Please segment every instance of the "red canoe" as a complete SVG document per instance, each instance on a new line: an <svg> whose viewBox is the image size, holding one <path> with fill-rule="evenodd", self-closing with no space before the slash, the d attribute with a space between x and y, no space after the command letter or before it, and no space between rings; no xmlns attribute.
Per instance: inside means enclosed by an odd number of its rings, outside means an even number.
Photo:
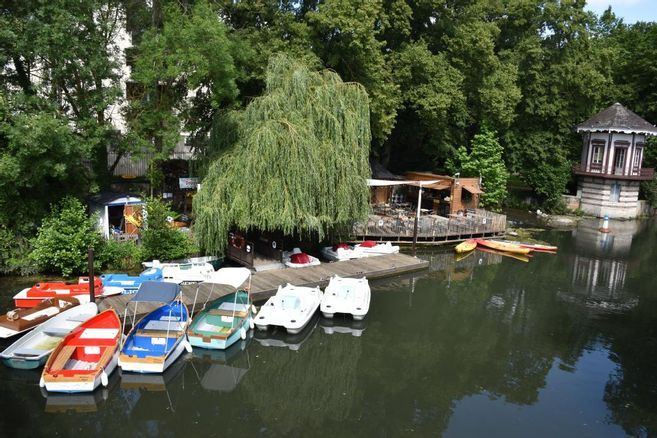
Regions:
<svg viewBox="0 0 657 438"><path fill-rule="evenodd" d="M79 297L83 299L89 296L89 277L79 277L78 283L54 282L46 282L38 283L31 287L23 290L14 296L15 306L21 308L28 308L36 306L44 299L55 297ZM103 286L100 277L94 277L94 294L97 298L103 294Z"/></svg>
<svg viewBox="0 0 657 438"><path fill-rule="evenodd" d="M40 383L47 391L56 392L90 392L100 385L107 386L108 378L118 364L118 348L121 335L121 324L117 313L112 309L108 309L91 318L79 326L63 339L52 353L45 365Z"/></svg>

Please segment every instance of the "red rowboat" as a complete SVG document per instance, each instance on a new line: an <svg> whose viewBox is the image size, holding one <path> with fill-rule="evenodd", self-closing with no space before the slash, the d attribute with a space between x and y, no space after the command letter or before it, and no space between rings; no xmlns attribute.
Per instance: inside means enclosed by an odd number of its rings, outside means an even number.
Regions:
<svg viewBox="0 0 657 438"><path fill-rule="evenodd" d="M31 287L23 290L14 296L15 306L21 308L28 308L36 306L44 299L55 297L71 297L80 298L82 301L89 296L89 277L79 277L78 283L54 282L48 282L38 283ZM98 277L94 277L94 295L97 297L102 296L103 292L102 280Z"/></svg>
<svg viewBox="0 0 657 438"><path fill-rule="evenodd" d="M90 392L100 385L106 386L108 382L108 377L116 367L118 362L118 349L121 332L121 324L118 316L113 309L108 309L84 322L63 339L55 349L46 363L40 383L47 391L56 392Z"/></svg>

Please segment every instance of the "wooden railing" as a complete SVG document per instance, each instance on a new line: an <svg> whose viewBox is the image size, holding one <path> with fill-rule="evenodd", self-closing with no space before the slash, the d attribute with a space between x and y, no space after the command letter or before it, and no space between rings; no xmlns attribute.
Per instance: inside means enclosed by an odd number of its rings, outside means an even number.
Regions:
<svg viewBox="0 0 657 438"><path fill-rule="evenodd" d="M576 175L600 177L601 178L635 180L649 180L654 178L655 169L649 168L639 168L635 167L631 169L629 174L623 173L615 173L615 170L610 173L602 172L601 167L595 168L592 166L588 171L585 166L578 163L572 166L572 170Z"/></svg>
<svg viewBox="0 0 657 438"><path fill-rule="evenodd" d="M462 238L474 236L486 236L504 233L506 226L506 216L481 209L472 209L467 211L465 215L451 215L447 217L435 215L422 215L418 223L418 240L458 240ZM360 237L383 238L391 240L409 240L413 238L415 217L411 215L382 215L370 214L367 223L356 223L353 227L353 234Z"/></svg>

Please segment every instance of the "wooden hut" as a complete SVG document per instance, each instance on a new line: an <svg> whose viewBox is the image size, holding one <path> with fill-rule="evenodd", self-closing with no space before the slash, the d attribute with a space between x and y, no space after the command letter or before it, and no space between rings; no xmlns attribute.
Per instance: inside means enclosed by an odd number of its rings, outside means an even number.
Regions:
<svg viewBox="0 0 657 438"><path fill-rule="evenodd" d="M464 178L439 175L427 172L414 172L407 172L404 176L406 180L415 181L426 181L439 180L439 182L424 186L425 194L423 197L422 209L430 210L435 214L446 216L453 214L465 213L469 209L474 209L478 208L480 194L483 193L479 178Z"/></svg>

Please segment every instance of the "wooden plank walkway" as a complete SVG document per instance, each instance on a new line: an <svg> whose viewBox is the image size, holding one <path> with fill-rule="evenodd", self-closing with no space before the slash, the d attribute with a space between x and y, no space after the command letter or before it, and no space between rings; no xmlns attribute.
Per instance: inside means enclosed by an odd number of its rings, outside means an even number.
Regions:
<svg viewBox="0 0 657 438"><path fill-rule="evenodd" d="M428 268L430 262L405 254L391 254L352 260L329 263L323 263L318 266L294 269L290 268L258 272L254 273L251 280L251 294L254 302L262 302L276 293L279 285L284 285L288 283L298 286L312 287L316 286L325 287L328 283L330 277L336 274L345 277L360 277L365 276L371 280L422 270ZM230 287L226 286L201 283L202 284L183 285L183 301L188 305L191 313L195 295L198 291L197 305L194 312L198 311L208 298L215 299L233 292ZM99 311L112 308L123 318L126 306L133 295L120 295L106 298L99 302ZM154 303L139 303L137 317L144 315L159 305ZM130 312L134 312L134 305L130 305Z"/></svg>

